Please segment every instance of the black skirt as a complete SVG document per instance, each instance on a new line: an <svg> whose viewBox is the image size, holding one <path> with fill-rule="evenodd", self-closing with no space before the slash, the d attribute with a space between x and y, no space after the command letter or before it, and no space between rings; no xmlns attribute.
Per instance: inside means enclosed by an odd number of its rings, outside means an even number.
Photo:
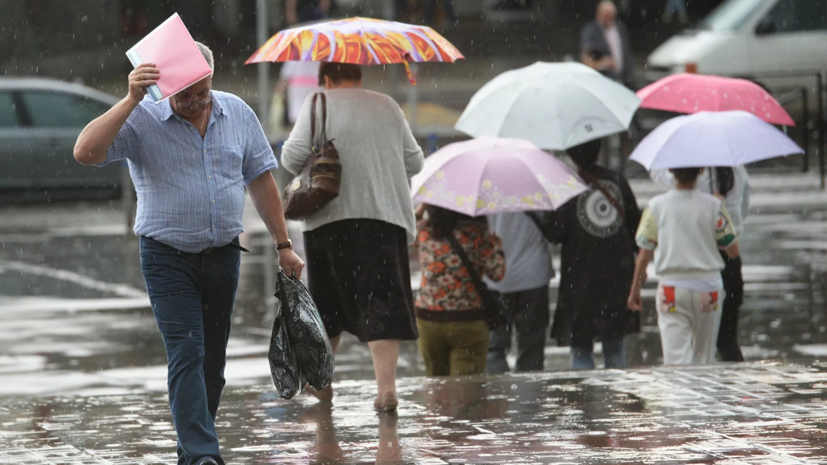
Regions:
<svg viewBox="0 0 827 465"><path fill-rule="evenodd" d="M338 221L304 233L309 289L320 313L329 337L334 337L346 331L355 335L363 342L386 339L401 340L414 340L419 338L414 313L406 233L404 228L378 220L355 219Z"/></svg>

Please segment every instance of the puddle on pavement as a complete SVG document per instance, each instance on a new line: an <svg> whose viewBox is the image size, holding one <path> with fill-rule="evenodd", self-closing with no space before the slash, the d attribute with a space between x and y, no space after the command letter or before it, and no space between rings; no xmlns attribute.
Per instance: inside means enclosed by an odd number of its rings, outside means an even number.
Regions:
<svg viewBox="0 0 827 465"><path fill-rule="evenodd" d="M399 382L400 410L394 415L372 411L373 385L368 381L337 382L334 404L318 403L305 395L291 401L278 400L267 386L228 388L217 423L225 459L230 464L310 463L489 464L551 463L642 464L725 463L768 464L822 463L827 457L827 445L823 443L826 408L817 396L796 391L827 381L827 367L774 364L758 364L729 367L531 374L514 376L421 379L410 377ZM164 395L123 395L102 393L98 396L7 402L0 409L0 463L27 463L22 458L64 457L61 463L86 464L105 457L111 463L135 464L172 463L175 442ZM20 461L2 461L19 453Z"/></svg>

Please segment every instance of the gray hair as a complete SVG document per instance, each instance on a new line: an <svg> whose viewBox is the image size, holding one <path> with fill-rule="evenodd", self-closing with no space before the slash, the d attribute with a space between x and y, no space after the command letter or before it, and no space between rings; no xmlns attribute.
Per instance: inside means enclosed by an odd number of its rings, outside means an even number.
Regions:
<svg viewBox="0 0 827 465"><path fill-rule="evenodd" d="M214 58L212 50L208 47L202 43L196 41L195 43L203 56L207 62L211 70L214 70Z"/></svg>

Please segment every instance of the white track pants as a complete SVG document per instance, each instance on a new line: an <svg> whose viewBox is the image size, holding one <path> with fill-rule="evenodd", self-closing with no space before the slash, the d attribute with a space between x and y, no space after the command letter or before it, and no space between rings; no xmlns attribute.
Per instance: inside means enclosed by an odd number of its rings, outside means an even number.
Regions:
<svg viewBox="0 0 827 465"><path fill-rule="evenodd" d="M658 324L660 332L665 365L709 364L714 361L723 301L725 294L722 289L716 292L700 292L682 288L660 285L657 296Z"/></svg>

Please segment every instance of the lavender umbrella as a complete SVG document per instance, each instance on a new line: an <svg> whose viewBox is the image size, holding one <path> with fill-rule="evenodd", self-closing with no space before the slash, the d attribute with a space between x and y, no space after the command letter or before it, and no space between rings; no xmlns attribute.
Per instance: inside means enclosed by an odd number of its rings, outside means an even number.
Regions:
<svg viewBox="0 0 827 465"><path fill-rule="evenodd" d="M781 131L750 113L738 110L721 112L702 112L670 119L662 124L642 140L630 157L649 170L663 168L738 166L766 159L794 154L803 153L803 150Z"/></svg>
<svg viewBox="0 0 827 465"><path fill-rule="evenodd" d="M423 171L412 179L414 200L448 209L472 216L489 215L497 213L554 209L588 189L575 173L562 162L525 140L485 137L447 145L426 159Z"/></svg>

